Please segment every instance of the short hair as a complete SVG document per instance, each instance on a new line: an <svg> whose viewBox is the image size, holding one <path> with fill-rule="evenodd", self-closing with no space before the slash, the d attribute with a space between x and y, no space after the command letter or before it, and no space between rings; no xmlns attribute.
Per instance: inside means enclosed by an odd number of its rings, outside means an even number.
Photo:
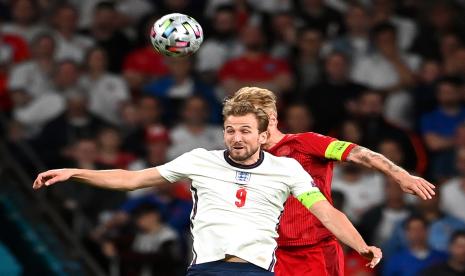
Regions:
<svg viewBox="0 0 465 276"><path fill-rule="evenodd" d="M407 229L413 221L419 221L423 224L425 228L428 228L429 224L429 223L423 216L416 214L412 214L414 215L410 215L403 223L404 229Z"/></svg>
<svg viewBox="0 0 465 276"><path fill-rule="evenodd" d="M246 101L250 103L257 108L263 109L268 114L272 114L277 116L276 96L274 93L267 89L256 87L243 87L236 92L230 100L230 101L235 102Z"/></svg>
<svg viewBox="0 0 465 276"><path fill-rule="evenodd" d="M251 102L245 101L234 101L232 99L225 101L223 109L223 119L226 120L230 116L244 116L249 114L253 114L257 120L259 133L267 131L269 122L269 118L265 111L260 108L256 108Z"/></svg>
<svg viewBox="0 0 465 276"><path fill-rule="evenodd" d="M457 239L461 238L465 238L465 230L457 230L453 232L449 240L449 245L452 245Z"/></svg>
<svg viewBox="0 0 465 276"><path fill-rule="evenodd" d="M377 38L379 34L386 32L391 32L395 35L397 35L397 31L396 27L392 24L388 22L383 22L379 23L372 28L371 33L372 38L375 39Z"/></svg>

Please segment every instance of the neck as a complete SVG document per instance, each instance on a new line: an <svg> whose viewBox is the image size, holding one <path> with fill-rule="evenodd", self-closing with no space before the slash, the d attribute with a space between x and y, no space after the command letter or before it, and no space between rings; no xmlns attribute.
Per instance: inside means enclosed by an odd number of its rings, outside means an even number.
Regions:
<svg viewBox="0 0 465 276"><path fill-rule="evenodd" d="M270 136L267 142L264 146L265 150L266 149L272 148L275 145L285 137L285 134L280 131L279 129L275 128L271 128L270 130L269 128Z"/></svg>
<svg viewBox="0 0 465 276"><path fill-rule="evenodd" d="M97 70L89 70L89 75L91 79L98 79L103 73L103 71Z"/></svg>
<svg viewBox="0 0 465 276"><path fill-rule="evenodd" d="M204 131L205 127L206 126L202 123L189 123L185 125L189 131L190 132L195 134L202 133Z"/></svg>
<svg viewBox="0 0 465 276"><path fill-rule="evenodd" d="M446 105L442 106L442 109L446 114L451 115L457 115L455 114L459 113L460 109L460 105Z"/></svg>
<svg viewBox="0 0 465 276"><path fill-rule="evenodd" d="M233 159L230 155L231 160L232 160L237 163L243 165L252 165L259 161L260 155L260 150L257 151L257 152L246 160L240 161Z"/></svg>
<svg viewBox="0 0 465 276"><path fill-rule="evenodd" d="M428 250L428 248L426 244L422 243L417 243L419 244L412 244L411 246L411 250L414 251L423 251Z"/></svg>
<svg viewBox="0 0 465 276"><path fill-rule="evenodd" d="M448 263L453 269L457 271L464 272L465 270L465 263L458 261L453 258L451 258Z"/></svg>

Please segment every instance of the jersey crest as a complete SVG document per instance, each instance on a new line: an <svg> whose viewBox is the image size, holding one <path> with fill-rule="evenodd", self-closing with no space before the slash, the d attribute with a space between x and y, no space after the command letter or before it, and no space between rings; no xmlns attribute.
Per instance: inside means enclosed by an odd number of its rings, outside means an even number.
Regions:
<svg viewBox="0 0 465 276"><path fill-rule="evenodd" d="M246 184L250 181L251 175L251 173L249 172L240 171L236 171L236 181L240 183L238 184Z"/></svg>

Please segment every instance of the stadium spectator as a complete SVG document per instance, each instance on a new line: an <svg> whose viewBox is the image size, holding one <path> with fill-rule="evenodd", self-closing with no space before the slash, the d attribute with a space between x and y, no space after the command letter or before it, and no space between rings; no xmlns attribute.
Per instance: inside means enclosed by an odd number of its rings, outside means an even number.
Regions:
<svg viewBox="0 0 465 276"><path fill-rule="evenodd" d="M265 51L265 36L259 26L247 25L241 31L241 41L245 48L244 53L239 57L229 60L221 69L219 73L220 85L223 89L226 96L230 96L241 87L253 84L260 87L269 88L278 93L288 92L292 86L292 76L290 72L288 64L285 60L272 58ZM254 71L249 69L254 67Z"/></svg>
<svg viewBox="0 0 465 276"><path fill-rule="evenodd" d="M277 58L289 58L292 56L292 52L297 40L296 21L295 17L292 12L286 11L276 11L272 16L271 20L271 24L269 32L272 46L269 50L271 56Z"/></svg>
<svg viewBox="0 0 465 276"><path fill-rule="evenodd" d="M411 214L413 209L406 203L404 194L398 185L390 178L386 178L384 190L385 198L385 202L366 211L361 217L358 228L360 232L365 239L381 246L382 247L386 246L386 243L390 238L397 224L405 219Z"/></svg>
<svg viewBox="0 0 465 276"><path fill-rule="evenodd" d="M242 49L241 45L238 40L236 33L237 33L236 12L234 6L230 5L223 5L217 7L213 15L211 26L212 28L196 55L196 65L195 69L199 73L202 80L208 83L214 83L217 78L217 72L229 59L237 57L241 53Z"/></svg>
<svg viewBox="0 0 465 276"><path fill-rule="evenodd" d="M459 37L457 33L449 32L442 35L439 41L439 58L443 64L445 74L452 75L457 74L460 67L460 56L463 55L459 50L463 49L463 40Z"/></svg>
<svg viewBox="0 0 465 276"><path fill-rule="evenodd" d="M10 110L12 106L10 96L8 93L7 85L7 81L9 77L9 70L12 65L22 62L29 58L29 51L28 47L26 43L21 37L16 34L7 34L2 32L1 29L2 24L0 21L0 110Z"/></svg>
<svg viewBox="0 0 465 276"><path fill-rule="evenodd" d="M162 105L159 99L151 96L142 96L138 101L134 103L135 112L133 120L134 120L132 127L130 129L124 128L122 129L124 137L123 140L122 148L138 156L144 156L146 152L144 144L146 137L147 130L151 127L156 126L165 126L164 122L162 121L163 109Z"/></svg>
<svg viewBox="0 0 465 276"><path fill-rule="evenodd" d="M121 121L121 109L124 103L130 99L129 91L126 82L118 75L111 74L107 71L108 61L107 53L101 48L92 48L87 52L86 59L86 74L81 78L80 83L81 87L89 94L89 105L90 111L97 115L109 123L116 125L120 125Z"/></svg>
<svg viewBox="0 0 465 276"><path fill-rule="evenodd" d="M289 133L294 134L308 132L313 130L314 122L313 115L311 111L305 104L296 102L291 104L287 105L286 109L284 112L284 128L288 134Z"/></svg>
<svg viewBox="0 0 465 276"><path fill-rule="evenodd" d="M434 276L438 275L445 276L457 276L465 274L465 231L457 231L452 234L449 245L449 257L447 261L443 263L435 265L425 270L420 274L423 276Z"/></svg>
<svg viewBox="0 0 465 276"><path fill-rule="evenodd" d="M354 107L356 99L365 88L349 79L350 66L348 58L341 53L333 52L327 56L324 62L324 77L313 86L309 88L303 96L304 100L313 112L315 117L316 131L320 133L327 134L334 130L340 125L343 120L349 116L350 112Z"/></svg>
<svg viewBox="0 0 465 276"><path fill-rule="evenodd" d="M395 6L393 2L389 0L374 0L371 9L372 18L371 19L374 25L385 22L388 22L394 26L398 35L397 42L399 49L406 51L410 48L417 34L417 27L414 21L404 17L395 14Z"/></svg>
<svg viewBox="0 0 465 276"><path fill-rule="evenodd" d="M310 26L314 26L320 30L323 36L331 38L341 33L344 29L344 24L343 19L340 13L326 5L325 1L321 0L304 0L299 2L297 9L299 19L304 22Z"/></svg>
<svg viewBox="0 0 465 276"><path fill-rule="evenodd" d="M179 267L182 263L181 258L181 250L178 237L175 231L169 226L163 222L161 212L158 206L151 204L143 204L136 208L133 212L135 228L135 232L126 236L123 235L109 240L103 244L102 249L104 253L107 257L118 257L120 266L120 273L123 275L161 275L165 276L177 275L180 271Z"/></svg>
<svg viewBox="0 0 465 276"><path fill-rule="evenodd" d="M345 198L343 211L354 224L358 224L362 215L369 209L382 203L384 199L383 191L385 179L382 175L376 172L368 171L352 163L342 163L337 165L339 167L333 177L331 190L341 192Z"/></svg>
<svg viewBox="0 0 465 276"><path fill-rule="evenodd" d="M421 117L421 132L426 145L431 153L431 174L433 178L439 181L443 180L450 176L450 172L451 164L453 164L454 137L457 128L461 123L465 122L465 106L463 105L459 88L462 84L460 80L456 78L444 78L438 82L436 90L436 97L438 104L436 109L429 113L425 114Z"/></svg>
<svg viewBox="0 0 465 276"><path fill-rule="evenodd" d="M46 34L39 34L33 41L32 55L31 59L20 63L11 68L8 81L8 90L13 91L19 89L28 88L35 97L46 93L50 91L52 87L52 78L55 68L54 56L55 52L55 41L52 35Z"/></svg>
<svg viewBox="0 0 465 276"><path fill-rule="evenodd" d="M160 125L154 125L147 128L146 132L145 143L144 142L146 154L140 158L130 163L128 167L129 170L139 170L157 166L164 163L168 161L168 151L170 143L169 131L164 127ZM153 189L149 188L147 189L143 189L127 192L130 197L141 195Z"/></svg>
<svg viewBox="0 0 465 276"><path fill-rule="evenodd" d="M81 86L79 82L82 76L82 71L80 65L73 60L69 59L70 60L65 60L61 61L57 64L52 78L53 78L52 90L53 90L59 94L65 96L70 93L74 93L78 90L80 90L79 94L80 93L87 93L87 91L83 91Z"/></svg>
<svg viewBox="0 0 465 276"><path fill-rule="evenodd" d="M378 152L380 153L396 164L397 164L402 167L404 167L406 158L405 154L401 147L401 145L396 141L388 138L386 139L381 140L378 146Z"/></svg>
<svg viewBox="0 0 465 276"><path fill-rule="evenodd" d="M465 147L460 147L462 148L457 149L456 166L459 173L458 176L445 182L441 187L441 193L442 195L440 204L443 211L462 220L464 223L465 221L465 159Z"/></svg>
<svg viewBox="0 0 465 276"><path fill-rule="evenodd" d="M347 29L346 33L331 40L329 42L327 51L334 51L342 53L347 57L351 57L350 65L356 63L360 58L368 56L373 49L371 44L369 35L370 27L369 13L366 8L361 5L351 5L348 9L345 15L345 25Z"/></svg>
<svg viewBox="0 0 465 276"><path fill-rule="evenodd" d="M74 185L64 185L51 190L52 198L62 207L63 214L67 221L79 237L86 236L93 226L101 220L105 213L115 208L124 202L125 194L113 191L100 191L90 187L77 187ZM98 148L97 141L91 138L79 138L70 147L68 157L59 164L86 169L112 169L114 168L98 162Z"/></svg>
<svg viewBox="0 0 465 276"><path fill-rule="evenodd" d="M391 139L399 143L405 155L405 168L410 171L416 171L420 173L424 171L425 155L423 147L415 133L411 133L393 125L386 120L383 116L383 97L379 92L368 90L362 92L356 103L355 114L357 119L357 123L361 126L362 136L361 144L371 149L377 149L381 140L387 139Z"/></svg>
<svg viewBox="0 0 465 276"><path fill-rule="evenodd" d="M296 96L304 94L312 85L316 84L321 77L323 71L322 66L321 54L323 41L323 35L319 29L312 27L303 27L297 32L296 51L295 55L293 58L293 73L297 79L295 80L297 93Z"/></svg>
<svg viewBox="0 0 465 276"><path fill-rule="evenodd" d="M119 15L114 3L102 1L95 6L92 23L88 32L95 41L96 45L104 49L108 57L107 62L109 71L113 73L120 73L124 57L127 55L132 48L132 44L128 37L120 30L116 20L115 20Z"/></svg>
<svg viewBox="0 0 465 276"><path fill-rule="evenodd" d="M99 130L97 135L98 147L99 150L98 159L99 162L113 168L127 169L130 163L135 160L135 157L130 153L121 150L121 136L119 132L116 128L110 127L104 127Z"/></svg>
<svg viewBox="0 0 465 276"><path fill-rule="evenodd" d="M419 71L418 82L416 86L412 89L413 98L414 100L415 118L417 121L415 123L415 130L419 130L419 123L418 119L424 114L433 111L437 105L436 94L436 89L437 81L442 78L444 69L441 62L434 60L424 60L421 66Z"/></svg>
<svg viewBox="0 0 465 276"><path fill-rule="evenodd" d="M198 96L192 96L187 98L180 110L181 122L171 130L171 139L172 143L168 153L168 159L171 160L195 148L202 147L208 149L221 149L223 146L222 133L223 129L219 126L208 124L208 111L209 107L207 102L202 98Z"/></svg>
<svg viewBox="0 0 465 276"><path fill-rule="evenodd" d="M31 44L35 37L41 33L45 32L48 28L39 22L38 23L39 16L38 11L39 13L37 2L32 0L20 0L18 1L13 1L11 6L12 16L12 22L3 24L1 30L2 32L21 36L23 40Z"/></svg>
<svg viewBox="0 0 465 276"><path fill-rule="evenodd" d="M420 66L420 60L418 56L410 55L398 49L396 35L396 28L389 23L381 23L373 27L372 32L372 39L375 47L375 51L371 55L361 59L355 64L352 73L353 80L367 86L380 92L386 94L385 111L385 118L402 127L409 128L413 128L412 99L407 90L415 84L414 74Z"/></svg>
<svg viewBox="0 0 465 276"><path fill-rule="evenodd" d="M385 265L382 270L382 276L389 276L400 275L407 276L414 276L431 264L440 263L446 259L446 255L429 247L427 242L428 230L428 223L424 218L417 216L411 216L404 223L405 231L408 245L407 249L400 251L387 260Z"/></svg>
<svg viewBox="0 0 465 276"><path fill-rule="evenodd" d="M138 38L139 42L141 45L127 54L123 62L122 73L128 84L134 96L138 95L142 90L143 85L152 80L160 77L168 73L168 69L165 63L163 56L153 49L150 40L147 36L151 29L154 23L159 17L151 15L144 18L137 26Z"/></svg>
<svg viewBox="0 0 465 276"><path fill-rule="evenodd" d="M424 12L422 17L420 30L412 46L412 51L421 55L422 57L439 59L445 53L442 50L441 42L442 38L451 32L456 32L458 37L463 37L463 27L464 25L456 8L454 6L453 1L434 1L425 6Z"/></svg>
<svg viewBox="0 0 465 276"><path fill-rule="evenodd" d="M67 59L71 59L79 63L83 62L86 51L95 44L94 40L90 37L78 34L77 29L77 23L80 16L74 6L65 3L58 6L55 11L53 17L53 25L55 32L55 37L57 44L56 57L59 61Z"/></svg>
<svg viewBox="0 0 465 276"><path fill-rule="evenodd" d="M165 76L159 79L149 83L144 88L145 95L146 94L157 97L162 100L164 106L166 111L166 118L171 124L176 123L176 119L177 112L185 99L195 95L203 98L209 104L210 112L209 121L213 123L221 123L221 106L216 97L212 86L205 84L193 75L192 69L193 65L193 60L188 57L184 58L167 58L166 61L170 72Z"/></svg>
<svg viewBox="0 0 465 276"><path fill-rule="evenodd" d="M105 123L90 112L88 106L88 100L84 92L78 90L71 93L66 94L66 109L55 118L45 125L38 139L37 149L43 159L48 166L53 167L58 165L63 162L63 158L69 157L70 153L70 147L77 141L82 138L89 138L96 137L97 132Z"/></svg>

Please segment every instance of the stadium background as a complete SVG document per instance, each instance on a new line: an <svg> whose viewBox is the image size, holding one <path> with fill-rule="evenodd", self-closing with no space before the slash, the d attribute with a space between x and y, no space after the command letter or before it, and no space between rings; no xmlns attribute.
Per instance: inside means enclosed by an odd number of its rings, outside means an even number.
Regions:
<svg viewBox="0 0 465 276"><path fill-rule="evenodd" d="M158 0L80 1L36 0L1 0L0 8L0 275L182 275L189 258L189 214L191 206L188 183L127 193L98 190L81 185L63 184L37 192L31 191L32 179L42 170L62 167L139 169L159 165L195 147L222 149L221 101L242 86L258 86L271 89L279 96L280 128L290 133L313 131L360 144L380 152L398 164L436 184L438 193L435 199L425 202L403 195L397 185L380 174L347 164L336 165L333 183L335 205L346 213L368 242L382 247L385 257L380 268L374 271L364 269L362 260L348 249L346 256L346 275L390 275L406 264L399 260L408 260L409 267L419 270L448 258L448 240L453 231L465 228L465 41L465 1L313 0ZM157 17L172 12L181 12L193 17L203 26L205 38L200 51L190 58L170 59L159 56L149 45L148 30ZM417 223L404 223L413 214Z"/></svg>

